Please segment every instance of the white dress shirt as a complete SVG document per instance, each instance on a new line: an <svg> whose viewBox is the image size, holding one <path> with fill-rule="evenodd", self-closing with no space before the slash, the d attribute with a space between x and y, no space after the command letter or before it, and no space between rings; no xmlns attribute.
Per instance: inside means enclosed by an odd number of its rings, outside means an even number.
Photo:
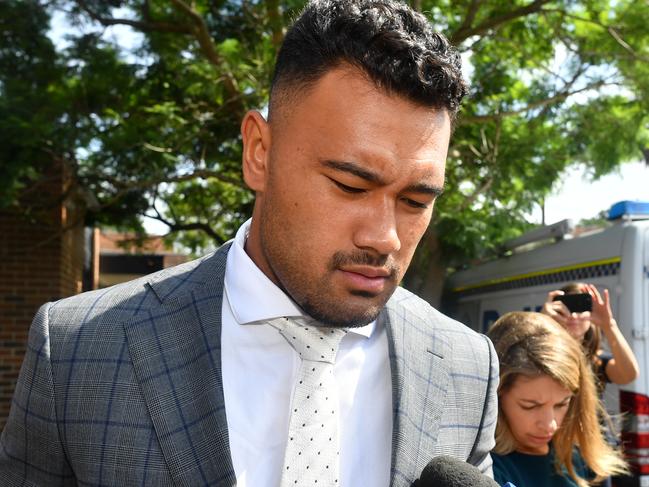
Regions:
<svg viewBox="0 0 649 487"><path fill-rule="evenodd" d="M300 357L275 328L261 321L283 316L298 316L303 314L300 308L257 267L246 253L244 247L251 220L248 220L238 231L227 257L222 310L222 375L230 448L238 487L276 487L279 483L287 438L291 398L295 379L300 363ZM334 367L340 403L340 484L344 487L363 485L385 487L389 485L392 425L392 393L386 329L374 322L361 328L352 328L342 341Z"/></svg>

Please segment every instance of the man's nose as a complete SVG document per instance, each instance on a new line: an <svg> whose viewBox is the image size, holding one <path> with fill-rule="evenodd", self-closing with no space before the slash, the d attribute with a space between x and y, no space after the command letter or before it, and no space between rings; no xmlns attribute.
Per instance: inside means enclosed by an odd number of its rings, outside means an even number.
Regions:
<svg viewBox="0 0 649 487"><path fill-rule="evenodd" d="M395 203L387 199L381 201L377 204L370 207L368 212L360 217L357 226L354 239L354 243L358 248L371 249L382 255L388 255L399 251L401 247L400 239L398 234L397 225Z"/></svg>

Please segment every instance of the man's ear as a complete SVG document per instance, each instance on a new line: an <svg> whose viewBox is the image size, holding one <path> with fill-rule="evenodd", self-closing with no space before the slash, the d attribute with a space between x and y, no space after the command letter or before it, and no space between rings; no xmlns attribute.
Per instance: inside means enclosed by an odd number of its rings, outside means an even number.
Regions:
<svg viewBox="0 0 649 487"><path fill-rule="evenodd" d="M268 174L268 167L267 165L271 139L270 128L263 116L257 111L248 111L244 117L241 126L241 130L243 145L242 165L244 181L250 189L256 192L262 192L265 186Z"/></svg>

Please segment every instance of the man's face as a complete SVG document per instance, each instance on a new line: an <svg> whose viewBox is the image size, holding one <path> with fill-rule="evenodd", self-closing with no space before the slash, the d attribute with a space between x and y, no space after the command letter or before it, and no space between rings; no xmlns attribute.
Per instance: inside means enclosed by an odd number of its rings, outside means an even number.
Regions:
<svg viewBox="0 0 649 487"><path fill-rule="evenodd" d="M274 112L268 126L258 114L249 112L242 125L244 144L244 179L257 195L246 250L258 267L308 314L326 324L336 326L361 326L374 320L404 275L419 241L429 224L435 198L443 188L445 163L450 133L450 120L447 112L418 106L402 98L380 91L355 68L341 67L328 72L311 88Z"/></svg>

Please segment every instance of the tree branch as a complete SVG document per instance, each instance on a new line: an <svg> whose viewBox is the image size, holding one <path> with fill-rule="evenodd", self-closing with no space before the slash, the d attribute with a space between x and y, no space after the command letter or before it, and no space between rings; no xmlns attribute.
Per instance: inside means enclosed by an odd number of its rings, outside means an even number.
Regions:
<svg viewBox="0 0 649 487"><path fill-rule="evenodd" d="M470 4L464 17L463 23L459 26L456 32L462 32L466 31L470 29L472 24L475 19L477 13L482 2L482 0L472 0L471 4Z"/></svg>
<svg viewBox="0 0 649 487"><path fill-rule="evenodd" d="M102 174L101 178L119 189L119 194L138 189L147 189L162 183L175 183L193 180L194 179L208 179L213 178L225 183L233 185L240 188L246 188L241 180L224 175L222 172L205 169L199 170L197 169L191 173L187 174L168 177L160 179L160 178L145 180L124 181Z"/></svg>
<svg viewBox="0 0 649 487"><path fill-rule="evenodd" d="M188 34L192 33L191 26L177 23L155 21L151 21L148 15L143 16L148 19L145 22L121 18L107 18L101 16L88 7L84 0L77 0L78 6L94 20L105 26L122 25L127 25L139 30L150 32L153 31ZM145 7L148 14L148 1Z"/></svg>
<svg viewBox="0 0 649 487"><path fill-rule="evenodd" d="M167 225L169 225L168 224L163 217L161 212L157 209L156 201L158 197L157 190L157 188L155 189L153 200L152 205L151 205L156 214L156 218L149 215L146 215L147 217L156 219Z"/></svg>
<svg viewBox="0 0 649 487"><path fill-rule="evenodd" d="M483 123L498 120L506 117L519 115L530 111L537 108L545 107L564 100L578 93L599 88L603 86L613 84L600 80L577 90L561 92L551 97L531 103L517 110L505 111L487 115L463 116L458 119L459 124L464 125L472 123Z"/></svg>
<svg viewBox="0 0 649 487"><path fill-rule="evenodd" d="M209 62L217 68L221 69L222 61L203 17L190 6L181 0L171 0L174 6L190 18L193 25L192 34L199 44L201 51ZM227 70L222 70L221 74L226 92L229 98L228 103L240 100L240 91L235 80Z"/></svg>
<svg viewBox="0 0 649 487"><path fill-rule="evenodd" d="M156 216L143 215L159 221L168 226L169 230L164 236L181 231L199 230L204 232L212 238L218 246L224 242L224 240L209 224L202 222L180 223L170 221L163 217L156 208Z"/></svg>
<svg viewBox="0 0 649 487"><path fill-rule="evenodd" d="M486 179L482 185L478 188L469 196L464 200L458 212L463 212L466 208L470 208L480 195L487 192L492 185L494 180L493 176L491 176Z"/></svg>
<svg viewBox="0 0 649 487"><path fill-rule="evenodd" d="M176 223L171 225L169 234L181 231L199 230L204 232L208 235L214 240L217 246L224 243L224 238L214 231L212 227L206 223L200 222L194 222L185 224Z"/></svg>
<svg viewBox="0 0 649 487"><path fill-rule="evenodd" d="M557 13L565 17L575 20L595 25L606 31L615 41L618 44L634 58L645 62L649 62L649 58L639 55L622 37L613 26L605 24L596 20L582 17L572 14L560 9L544 8L541 12L548 13Z"/></svg>
<svg viewBox="0 0 649 487"><path fill-rule="evenodd" d="M620 46L634 57L638 59L641 59L646 62L648 58L639 56L631 47L618 33L613 27L608 27L606 30Z"/></svg>
<svg viewBox="0 0 649 487"><path fill-rule="evenodd" d="M172 3L181 11L189 17L192 23L191 33L199 43L201 50L209 62L215 66L220 67L222 62L203 18L187 4L181 0L171 0Z"/></svg>
<svg viewBox="0 0 649 487"><path fill-rule="evenodd" d="M494 29L509 21L541 11L543 5L553 0L534 0L531 4L508 12L499 16L487 18L484 22L474 27L468 27L455 31L450 38L451 43L456 45L461 43L468 38L475 35L480 35L484 34L490 30Z"/></svg>
<svg viewBox="0 0 649 487"><path fill-rule="evenodd" d="M282 28L282 19L280 13L279 0L265 0L269 23L272 33L272 42L275 47L279 48L282 42L284 36Z"/></svg>
<svg viewBox="0 0 649 487"><path fill-rule="evenodd" d="M107 18L101 16L88 7L85 0L76 0L81 9L85 12L94 20L105 26L118 25L127 25L142 31L151 31L177 33L193 36L199 44L200 50L210 64L217 68L221 76L219 78L223 82L227 96L226 103L230 105L234 104L237 112L241 112L243 108L241 104L241 93L235 80L230 73L222 69L222 60L217 50L203 17L190 6L182 0L171 0L172 4L185 15L189 17L190 24L155 21L151 20L149 5L147 0L143 5L142 12L143 18L148 19L145 22L121 18Z"/></svg>

